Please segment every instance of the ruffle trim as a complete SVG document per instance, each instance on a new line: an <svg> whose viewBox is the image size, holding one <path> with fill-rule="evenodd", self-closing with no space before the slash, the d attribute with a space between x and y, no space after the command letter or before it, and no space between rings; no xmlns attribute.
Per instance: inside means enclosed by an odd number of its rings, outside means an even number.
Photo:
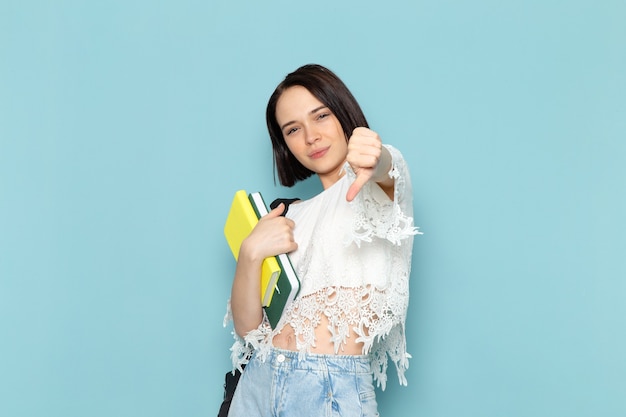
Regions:
<svg viewBox="0 0 626 417"><path fill-rule="evenodd" d="M390 360L394 363L400 385L407 386L408 382L405 375L411 356L406 350L406 341L404 329L404 323L400 322L389 326L383 333L364 337L361 331L361 337L357 338L357 342L364 342L364 353L369 355L372 368L373 379L382 390L386 390L387 372ZM251 331L243 338L239 337L233 329L232 333L234 342L230 350L233 367L233 372L237 369L243 372L243 366L248 363L253 353L256 352L258 357L264 361L270 354L272 347L272 339L275 334L265 317L264 320L258 328ZM308 345L304 345L298 350L300 360L305 359L308 352ZM225 328L232 320L229 300L224 322Z"/></svg>
<svg viewBox="0 0 626 417"><path fill-rule="evenodd" d="M404 192L405 182L409 174L404 160L398 150L389 145L383 145L388 149L391 155L392 163L388 175L395 180L394 193L394 200L381 201L373 198L374 194L372 187L376 186L373 182L368 182L364 185L362 190L350 204L355 214L352 231L346 238L344 242L347 246L353 243L360 247L362 242L371 242L374 237L386 239L396 245L400 245L401 241L417 234L422 234L417 227L413 225L413 218L404 213L399 203L400 193ZM356 174L347 162L343 168L351 182L356 178ZM384 215L390 211L394 214L392 216Z"/></svg>

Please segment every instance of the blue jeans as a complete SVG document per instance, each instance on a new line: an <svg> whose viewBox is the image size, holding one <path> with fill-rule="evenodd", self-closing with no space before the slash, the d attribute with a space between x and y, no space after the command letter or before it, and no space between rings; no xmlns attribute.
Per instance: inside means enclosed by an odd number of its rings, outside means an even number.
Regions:
<svg viewBox="0 0 626 417"><path fill-rule="evenodd" d="M369 356L307 354L305 360L299 361L297 352L273 348L265 363L253 354L237 386L229 412L229 417L329 417L333 416L350 417L378 417L377 405Z"/></svg>

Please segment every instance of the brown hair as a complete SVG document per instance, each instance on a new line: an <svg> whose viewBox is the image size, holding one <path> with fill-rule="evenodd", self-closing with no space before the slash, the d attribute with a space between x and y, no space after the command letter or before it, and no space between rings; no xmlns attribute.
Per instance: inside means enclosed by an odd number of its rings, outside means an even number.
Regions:
<svg viewBox="0 0 626 417"><path fill-rule="evenodd" d="M322 66L314 64L308 64L287 75L283 81L278 85L269 100L266 111L266 121L272 144L275 167L275 174L277 171L280 182L283 186L291 187L297 182L311 176L313 172L301 164L288 149L281 130L276 119L276 105L283 92L292 86L301 86L305 88L331 111L337 118L348 141L354 129L358 127L368 127L367 121L358 103L345 84L330 70Z"/></svg>

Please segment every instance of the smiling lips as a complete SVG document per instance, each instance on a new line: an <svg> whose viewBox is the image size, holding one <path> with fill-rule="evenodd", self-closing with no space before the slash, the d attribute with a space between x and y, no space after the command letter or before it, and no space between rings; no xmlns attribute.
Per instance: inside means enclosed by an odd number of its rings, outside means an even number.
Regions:
<svg viewBox="0 0 626 417"><path fill-rule="evenodd" d="M318 159L324 156L327 152L329 148L330 147L326 147L324 148L315 150L308 155L311 159Z"/></svg>

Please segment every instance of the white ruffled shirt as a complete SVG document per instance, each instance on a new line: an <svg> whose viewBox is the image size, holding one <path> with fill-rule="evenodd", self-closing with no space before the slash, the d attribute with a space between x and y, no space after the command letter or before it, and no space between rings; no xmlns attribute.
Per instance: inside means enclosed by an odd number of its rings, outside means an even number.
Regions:
<svg viewBox="0 0 626 417"><path fill-rule="evenodd" d="M286 216L295 221L294 236L299 248L289 255L301 282L299 295L285 310L274 331L265 319L258 328L250 332L242 339L233 332L236 341L231 349L233 366L239 368L248 361L252 351L257 350L261 358L269 353L274 335L287 323L295 330L297 347L303 358L315 344L315 329L323 315L328 319L330 339L334 344L335 353L340 353L352 330L357 336L356 343L363 342L363 353L371 357L374 380L385 390L387 376L388 358L394 362L401 385L407 385L405 374L410 356L406 350L405 323L409 297L409 289L413 236L420 233L413 224L412 191L408 168L400 152L389 145L385 145L392 155L392 167L389 174L395 180L393 201L373 182L366 183L355 199L349 203L345 197L356 176L348 163L343 167L347 174L330 187L311 199L290 205ZM224 326L232 319L229 305Z"/></svg>

